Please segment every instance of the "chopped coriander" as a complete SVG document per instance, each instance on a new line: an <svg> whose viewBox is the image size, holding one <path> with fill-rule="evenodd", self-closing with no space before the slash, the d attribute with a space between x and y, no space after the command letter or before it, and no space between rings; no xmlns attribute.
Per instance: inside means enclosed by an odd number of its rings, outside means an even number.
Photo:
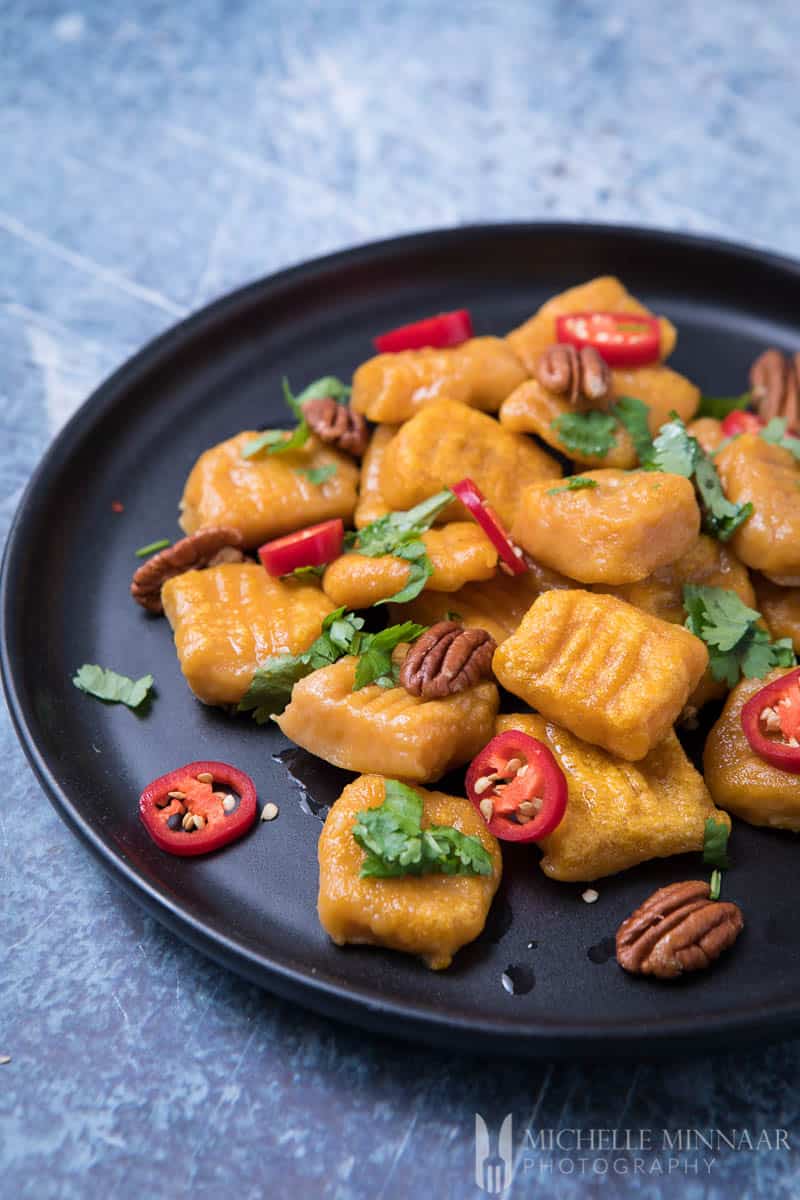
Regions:
<svg viewBox="0 0 800 1200"><path fill-rule="evenodd" d="M580 476L572 476L562 486L548 489L546 495L555 495L560 493L578 490L595 488L598 486L597 481Z"/></svg>
<svg viewBox="0 0 800 1200"><path fill-rule="evenodd" d="M450 826L432 826L422 829L423 802L418 793L406 785L394 780L386 780L384 802L379 806L358 812L353 829L353 838L366 853L360 872L361 877L387 878L434 873L452 875L490 875L493 861L481 841Z"/></svg>
<svg viewBox="0 0 800 1200"><path fill-rule="evenodd" d="M746 410L752 402L752 395L748 391L738 396L730 397L714 397L702 395L696 415L698 418L709 417L722 420L732 412L739 410Z"/></svg>
<svg viewBox="0 0 800 1200"><path fill-rule="evenodd" d="M377 557L390 554L405 559L409 564L409 577L403 588L393 596L377 602L381 604L390 602L403 603L414 599L422 590L434 570L420 536L429 529L435 519L455 499L451 490L445 489L407 511L390 513L378 519L346 538L346 548L364 556Z"/></svg>
<svg viewBox="0 0 800 1200"><path fill-rule="evenodd" d="M302 409L302 405L312 399L331 397L341 403L346 402L350 397L352 390L350 386L346 385L335 376L326 376L311 382L295 399L298 409ZM288 381L284 378L284 395L289 391Z"/></svg>
<svg viewBox="0 0 800 1200"><path fill-rule="evenodd" d="M351 389L334 377L328 376L313 382L298 397L293 394L285 376L282 381L284 399L288 407L297 418L299 422L293 430L267 430L256 438L246 443L241 452L244 458L251 458L266 450L270 454L277 454L301 448L307 441L310 435L310 429L303 415L302 406L309 399L330 395L339 400L347 399Z"/></svg>
<svg viewBox="0 0 800 1200"><path fill-rule="evenodd" d="M172 544L170 540L165 538L153 542L141 547L135 551L135 555L140 558L145 557L168 547Z"/></svg>
<svg viewBox="0 0 800 1200"><path fill-rule="evenodd" d="M615 433L618 423L613 415L594 410L585 413L571 412L565 413L555 419L551 425L562 445L569 451L587 457L603 458L609 453L616 441Z"/></svg>
<svg viewBox="0 0 800 1200"><path fill-rule="evenodd" d="M644 469L675 474L694 480L701 500L704 530L721 541L727 541L741 524L753 514L752 504L737 505L728 500L724 493L716 468L697 440L688 434L684 423L679 417L674 417L660 429L653 443L652 450L643 463Z"/></svg>
<svg viewBox="0 0 800 1200"><path fill-rule="evenodd" d="M709 650L711 672L715 680L727 682L730 687L735 686L741 676L763 678L773 667L796 665L791 639L785 638L773 642L766 631L757 624L761 618L759 613L745 605L736 593L723 588L686 584L683 589L684 605L688 614L685 627L705 642Z"/></svg>
<svg viewBox="0 0 800 1200"><path fill-rule="evenodd" d="M305 476L313 485L320 485L324 483L335 475L338 469L336 464L332 463L316 468L310 468L306 469L302 468L295 470L296 474Z"/></svg>
<svg viewBox="0 0 800 1200"><path fill-rule="evenodd" d="M299 567L280 577L283 579L301 578L307 576L316 577L320 577L324 574L327 564L320 565L308 565Z"/></svg>
<svg viewBox="0 0 800 1200"><path fill-rule="evenodd" d="M771 419L758 435L769 443L777 445L790 451L796 459L800 459L800 438L786 433L787 423L785 419L776 417Z"/></svg>
<svg viewBox="0 0 800 1200"><path fill-rule="evenodd" d="M711 817L706 820L704 825L703 856L704 863L718 869L726 869L730 866L727 854L727 847L730 834L730 828L726 823Z"/></svg>
<svg viewBox="0 0 800 1200"><path fill-rule="evenodd" d="M111 703L121 703L132 709L138 708L147 697L154 684L153 676L149 673L136 681L111 669L105 669L97 665L84 664L78 670L72 681L76 688L101 700Z"/></svg>
<svg viewBox="0 0 800 1200"><path fill-rule="evenodd" d="M385 629L379 633L365 636L365 644L356 668L353 690L357 691L371 683L375 682L384 687L396 686L400 672L392 660L392 651L401 643L415 641L428 627L409 621Z"/></svg>
<svg viewBox="0 0 800 1200"><path fill-rule="evenodd" d="M625 427L632 439L639 461L643 463L649 456L652 450L652 442L649 425L649 406L637 398L629 396L620 396L611 411L620 423Z"/></svg>
<svg viewBox="0 0 800 1200"><path fill-rule="evenodd" d="M257 668L247 692L238 705L238 711L252 712L257 723L262 724L275 714L282 712L289 702L294 684L312 672L336 662L347 654L359 657L353 688L354 692L374 681L383 687L395 686L397 681L390 653L402 641L414 641L427 627L408 622L390 627L377 634L363 633L364 620L342 607L327 615L323 622L321 634L304 654L274 656Z"/></svg>
<svg viewBox="0 0 800 1200"><path fill-rule="evenodd" d="M722 879L721 872L717 867L712 871L710 883L709 898L714 901L719 900L720 896Z"/></svg>

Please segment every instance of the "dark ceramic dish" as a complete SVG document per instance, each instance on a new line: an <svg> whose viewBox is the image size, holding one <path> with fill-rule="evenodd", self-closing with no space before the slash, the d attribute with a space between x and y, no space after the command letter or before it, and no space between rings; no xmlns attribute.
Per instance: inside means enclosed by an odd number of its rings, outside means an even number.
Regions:
<svg viewBox="0 0 800 1200"><path fill-rule="evenodd" d="M177 934L234 970L288 998L369 1029L484 1052L554 1056L652 1053L730 1044L742 1037L772 1036L800 1027L800 925L795 916L799 846L793 837L736 824L725 894L742 903L748 924L736 947L712 971L670 986L630 978L614 962L608 941L621 920L656 886L704 872L698 854L649 864L598 883L599 902L584 904L580 886L552 883L537 869L535 851L505 850L505 879L484 935L438 975L398 953L331 946L316 918L318 812L349 776L290 748L278 730L200 706L182 680L166 620L150 619L127 596L136 547L162 536L177 536L176 506L185 476L201 450L245 427L285 420L279 383L284 373L298 387L327 372L346 377L370 352L374 333L442 309L469 306L479 332L505 333L556 291L600 273L618 273L636 295L677 322L681 336L672 363L714 395L742 391L749 362L764 345L800 346L800 265L715 241L631 229L560 225L510 225L435 232L367 246L291 269L219 301L149 345L97 391L56 439L27 490L8 541L2 575L2 670L12 716L32 766L60 815L126 890ZM261 798L279 802L280 818L257 826L245 840L203 860L177 859L157 850L138 821L137 796L144 783L177 765L200 758L229 760L253 775ZM82 662L96 662L136 676L152 671L158 690L148 716L104 705L76 691L69 680Z"/></svg>

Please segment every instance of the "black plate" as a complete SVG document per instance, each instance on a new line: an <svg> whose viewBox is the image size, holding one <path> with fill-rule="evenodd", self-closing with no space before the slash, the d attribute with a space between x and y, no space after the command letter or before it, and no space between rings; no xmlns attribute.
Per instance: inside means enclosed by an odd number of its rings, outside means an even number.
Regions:
<svg viewBox="0 0 800 1200"><path fill-rule="evenodd" d="M176 505L186 474L201 450L241 429L283 418L280 381L285 372L298 387L327 372L347 376L371 351L372 334L427 313L464 305L473 311L478 332L504 333L563 287L604 272L619 273L636 295L677 322L681 337L673 363L716 395L742 391L749 362L764 345L800 346L800 265L713 241L626 229L556 225L515 225L463 229L401 238L319 260L241 290L200 313L148 346L95 393L58 437L30 484L9 538L2 577L2 668L12 715L31 763L57 810L125 889L181 937L252 980L325 1013L372 1029L478 1050L548 1055L647 1053L692 1043L727 1044L734 1035L772 1035L800 1026L800 926L795 917L798 845L792 837L736 825L733 847L737 867L725 879L726 894L743 903L748 925L735 950L708 973L669 987L629 978L616 966L605 943L622 919L654 886L703 873L698 855L643 866L598 884L599 902L585 905L578 886L552 883L521 848L505 853L506 877L484 937L459 955L450 971L436 974L397 953L331 946L315 918L317 803L334 798L347 776L294 750L291 765L310 786L310 799L277 755L289 747L278 731L203 708L193 700L179 673L167 621L150 619L127 597L135 547L162 536L176 536ZM207 860L180 860L159 852L140 826L135 800L143 784L178 764L198 758L227 759L254 775L262 798L275 798L281 806L280 819ZM69 682L76 666L88 660L137 676L152 670L159 692L147 718L84 697ZM509 966L528 990L510 995L501 979ZM124 502L124 514L111 513L114 499Z"/></svg>

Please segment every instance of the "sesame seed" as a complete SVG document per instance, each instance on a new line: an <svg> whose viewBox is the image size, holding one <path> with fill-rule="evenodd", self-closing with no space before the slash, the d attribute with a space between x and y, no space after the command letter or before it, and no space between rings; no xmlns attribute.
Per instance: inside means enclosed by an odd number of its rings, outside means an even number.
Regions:
<svg viewBox="0 0 800 1200"><path fill-rule="evenodd" d="M262 821L272 821L278 816L279 810L277 805L272 802L268 802L262 809L261 818Z"/></svg>
<svg viewBox="0 0 800 1200"><path fill-rule="evenodd" d="M197 781L201 783L210 785L213 784L213 775L209 772L203 772L197 775Z"/></svg>
<svg viewBox="0 0 800 1200"><path fill-rule="evenodd" d="M582 894L583 901L588 904L594 904L599 898L599 894L594 888L587 888Z"/></svg>
<svg viewBox="0 0 800 1200"><path fill-rule="evenodd" d="M230 812L234 809L236 802L234 796L230 794L226 794L222 800L223 808L226 812Z"/></svg>

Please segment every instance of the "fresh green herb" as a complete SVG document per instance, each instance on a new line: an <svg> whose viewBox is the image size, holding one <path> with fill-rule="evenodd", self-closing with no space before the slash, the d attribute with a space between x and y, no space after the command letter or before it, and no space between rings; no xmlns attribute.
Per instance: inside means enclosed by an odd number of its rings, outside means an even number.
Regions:
<svg viewBox="0 0 800 1200"><path fill-rule="evenodd" d="M730 397L714 397L702 395L696 415L698 418L707 417L722 420L732 412L740 410L746 410L752 402L752 396L750 392L746 392L738 396Z"/></svg>
<svg viewBox="0 0 800 1200"><path fill-rule="evenodd" d="M604 458L615 444L617 423L613 415L593 410L585 413L573 412L564 413L550 424L563 446L571 452L587 457Z"/></svg>
<svg viewBox="0 0 800 1200"><path fill-rule="evenodd" d="M72 681L78 689L99 699L112 703L121 703L132 709L138 708L147 697L154 683L153 675L148 674L135 681L110 669L105 669L97 665L84 664L78 670Z"/></svg>
<svg viewBox="0 0 800 1200"><path fill-rule="evenodd" d="M407 511L390 513L378 519L357 532L346 535L345 547L365 556L377 557L389 554L405 559L410 564L408 581L398 593L376 603L405 603L415 598L423 589L427 580L433 574L433 567L420 536L430 528L435 518L455 499L451 490L445 489Z"/></svg>
<svg viewBox="0 0 800 1200"><path fill-rule="evenodd" d="M736 593L723 588L686 584L683 589L684 605L688 614L686 627L705 642L709 650L711 671L715 680L727 682L730 687L736 686L741 674L747 678L763 678L773 667L796 665L791 639L785 638L772 642L766 630L758 626L760 614L743 603Z"/></svg>
<svg viewBox="0 0 800 1200"><path fill-rule="evenodd" d="M751 504L738 505L727 500L714 464L695 438L689 435L682 419L675 417L662 427L652 446L652 451L642 463L645 469L681 475L694 480L701 500L704 530L721 541L727 541L741 524L754 512Z"/></svg>
<svg viewBox="0 0 800 1200"><path fill-rule="evenodd" d="M250 459L265 450L270 454L283 453L300 448L306 443L310 434L310 429L303 415L302 407L306 401L323 396L331 396L339 401L345 400L350 394L350 388L334 377L328 376L313 382L297 396L293 394L286 377L282 379L283 396L288 407L299 421L293 431L279 430L268 430L246 444L242 449L242 457ZM321 478L311 482L324 482ZM323 471L329 468L318 468ZM334 472L329 471L327 477Z"/></svg>
<svg viewBox="0 0 800 1200"><path fill-rule="evenodd" d="M796 459L800 459L800 438L787 434L787 420L775 417L771 419L758 435L768 442L789 450Z"/></svg>
<svg viewBox="0 0 800 1200"><path fill-rule="evenodd" d="M710 883L709 898L714 901L718 901L720 897L722 876L720 870L716 868L712 871Z"/></svg>
<svg viewBox="0 0 800 1200"><path fill-rule="evenodd" d="M711 817L706 820L704 825L703 856L704 863L720 870L728 868L730 864L727 854L728 841L730 834L730 827L726 824Z"/></svg>
<svg viewBox="0 0 800 1200"><path fill-rule="evenodd" d="M652 444L651 451L642 464L645 469L680 475L692 479L695 469L699 447L698 441L689 435L682 420L675 418L662 426Z"/></svg>
<svg viewBox="0 0 800 1200"><path fill-rule="evenodd" d="M579 476L573 476L568 479L564 485L546 490L546 494L551 495L572 491L585 489L589 489L597 487L597 481Z"/></svg>
<svg viewBox="0 0 800 1200"><path fill-rule="evenodd" d="M353 688L354 692L374 681L383 687L395 686L397 681L391 657L394 647L404 641L414 641L427 627L408 622L390 627L377 634L363 633L364 620L342 607L327 615L323 622L321 634L307 651L300 655L281 655L273 657L257 668L247 692L238 705L238 711L252 712L257 723L262 724L275 714L282 712L288 703L295 683L314 671L330 665L346 655L359 657Z"/></svg>
<svg viewBox="0 0 800 1200"><path fill-rule="evenodd" d="M695 468L695 482L703 503L703 524L705 531L723 542L728 541L736 530L751 516L754 510L752 503L748 502L742 505L736 504L728 500L724 493L719 476L711 459L700 448Z"/></svg>
<svg viewBox="0 0 800 1200"><path fill-rule="evenodd" d="M151 543L141 547L135 551L135 556L141 558L146 557L156 552L168 547L172 544L170 540L165 538Z"/></svg>
<svg viewBox="0 0 800 1200"><path fill-rule="evenodd" d="M356 669L353 690L357 691L374 682L383 687L397 686L400 668L392 661L392 651L401 643L415 641L428 627L409 621L402 624L392 626L374 635L365 635L361 654Z"/></svg>
<svg viewBox="0 0 800 1200"><path fill-rule="evenodd" d="M299 475L304 475L313 485L320 485L324 483L336 474L338 466L334 463L315 468L306 469L302 468L296 470L295 473Z"/></svg>
<svg viewBox="0 0 800 1200"><path fill-rule="evenodd" d="M294 569L294 570L280 577L283 579L301 578L307 576L316 577L321 577L324 573L326 569L326 564L313 566L311 565L302 566Z"/></svg>
<svg viewBox="0 0 800 1200"><path fill-rule="evenodd" d="M359 812L353 827L353 837L366 854L360 873L361 877L387 878L436 873L450 875L490 875L493 861L480 840L449 826L431 826L422 830L423 800L413 789L395 780L386 780L384 801L380 806Z"/></svg>
<svg viewBox="0 0 800 1200"><path fill-rule="evenodd" d="M616 419L625 427L632 439L639 460L642 464L649 456L652 450L652 441L649 426L649 408L644 402L637 398L629 396L621 396L611 410Z"/></svg>

